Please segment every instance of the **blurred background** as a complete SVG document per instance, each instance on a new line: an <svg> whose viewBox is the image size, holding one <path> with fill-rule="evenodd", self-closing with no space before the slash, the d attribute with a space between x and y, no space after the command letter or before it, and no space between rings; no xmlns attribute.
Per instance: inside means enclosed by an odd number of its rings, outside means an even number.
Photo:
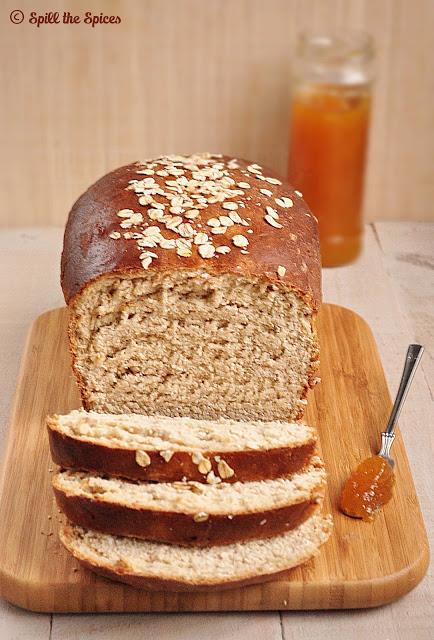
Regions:
<svg viewBox="0 0 434 640"><path fill-rule="evenodd" d="M170 152L183 153L205 150L249 158L286 176L288 155L288 128L291 87L290 64L296 34L303 29L362 29L372 34L376 43L376 76L364 208L366 220L425 220L434 219L434 2L430 0L104 0L68 0L2 0L0 45L4 62L1 71L1 134L2 226L62 225L74 200L103 173L125 163ZM85 11L121 17L120 25L30 25L26 19L32 11L68 11L83 15ZM20 8L26 18L22 24L12 24L9 12Z"/></svg>

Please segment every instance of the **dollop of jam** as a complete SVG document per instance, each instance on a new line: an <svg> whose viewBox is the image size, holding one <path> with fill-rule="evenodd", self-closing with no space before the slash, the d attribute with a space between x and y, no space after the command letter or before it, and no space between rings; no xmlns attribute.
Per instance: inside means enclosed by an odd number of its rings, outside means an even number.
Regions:
<svg viewBox="0 0 434 640"><path fill-rule="evenodd" d="M365 460L358 466L345 483L341 496L340 503L341 510L347 515L351 517L363 519L365 521L372 521L376 513L391 499L393 487L395 479L392 467L383 457L376 455Z"/></svg>

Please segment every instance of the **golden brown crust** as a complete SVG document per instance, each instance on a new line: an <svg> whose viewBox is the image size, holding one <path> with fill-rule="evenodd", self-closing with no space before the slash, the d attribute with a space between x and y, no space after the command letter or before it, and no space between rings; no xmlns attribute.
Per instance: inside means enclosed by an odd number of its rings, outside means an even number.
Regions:
<svg viewBox="0 0 434 640"><path fill-rule="evenodd" d="M289 184L270 184L257 178L246 170L250 163L243 160L237 160L239 168L229 170L229 175L238 183L247 181L251 186L246 195L236 199L247 204L242 210L243 217L251 217L248 254L243 254L237 249L210 259L201 258L195 246L191 257L181 257L174 251L159 248L151 249L159 256L150 264L149 270L171 271L181 269L205 269L209 274L231 273L264 279L285 285L296 291L317 311L320 301L320 263L317 224L304 201ZM120 210L127 209L144 213L148 207L139 205L137 195L134 191L126 188L130 180L144 178L136 173L140 168L135 162L106 175L88 189L77 201L70 212L64 238L61 282L66 301L69 305L76 296L92 282L104 275L134 273L142 274L144 270L139 259L140 251L133 239L112 239L109 233L123 231L119 228L120 218L116 215ZM264 221L265 206L276 207L275 199L283 196L292 199L293 207L279 210L282 229L277 229ZM205 230L207 219L226 213L218 201L203 208L194 223L202 223ZM276 174L268 169L262 168L263 175L272 178L277 178ZM229 236L222 244L230 244L230 238L237 232L234 227L230 227ZM157 183L164 187L166 178L153 175ZM279 265L286 267L286 274L278 276L277 269ZM166 238L179 238L174 232L165 231ZM272 191L272 197L263 194L259 190L265 188ZM231 158L223 157L218 161L227 163ZM150 223L158 226L157 222Z"/></svg>
<svg viewBox="0 0 434 640"><path fill-rule="evenodd" d="M92 498L77 496L69 496L54 486L54 492L58 506L71 522L82 527L117 536L127 536L152 541L187 546L204 547L214 545L224 545L248 540L269 538L286 532L298 526L308 518L317 510L323 488L319 486L313 493L310 500L267 511L229 515L210 515L206 521L198 522L189 514L127 507L99 500L97 494Z"/></svg>
<svg viewBox="0 0 434 640"><path fill-rule="evenodd" d="M111 447L85 441L59 432L55 427L55 423L48 421L49 442L53 461L63 468L76 469L134 480L168 482L180 481L185 478L199 482L206 482L206 474L199 472L198 465L193 462L191 453L184 451L175 451L167 462L163 458L158 451L150 450L146 451L151 461L149 465L144 467L137 464L134 450ZM313 437L311 441L297 447L279 448L264 450L227 451L202 452L210 460L214 473L219 477L217 456L223 458L235 474L231 477L222 479L226 482L266 480L289 475L302 469L309 461L315 450L316 443Z"/></svg>

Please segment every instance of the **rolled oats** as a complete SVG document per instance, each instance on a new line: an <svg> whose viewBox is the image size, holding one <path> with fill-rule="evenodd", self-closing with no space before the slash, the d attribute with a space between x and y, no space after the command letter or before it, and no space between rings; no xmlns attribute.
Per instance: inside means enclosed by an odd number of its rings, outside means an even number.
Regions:
<svg viewBox="0 0 434 640"><path fill-rule="evenodd" d="M229 466L225 460L220 460L218 463L218 472L221 478L223 479L227 479L233 476L234 476L234 470Z"/></svg>
<svg viewBox="0 0 434 640"><path fill-rule="evenodd" d="M208 514L205 512L199 512L195 514L194 514L193 518L195 522L199 522L198 523L207 521L209 518L209 514Z"/></svg>
<svg viewBox="0 0 434 640"><path fill-rule="evenodd" d="M169 462L171 459L174 453L174 451L172 450L164 450L159 452L161 457L167 462Z"/></svg>
<svg viewBox="0 0 434 640"><path fill-rule="evenodd" d="M147 452L145 451L137 450L135 453L135 460L138 465L142 467L146 467L150 465L151 463L151 459Z"/></svg>
<svg viewBox="0 0 434 640"><path fill-rule="evenodd" d="M277 272L279 277L283 278L285 276L286 272L286 268L284 266L280 265L277 268Z"/></svg>
<svg viewBox="0 0 434 640"><path fill-rule="evenodd" d="M244 236L240 234L233 236L232 239L233 244L237 247L246 247L250 244L249 243L248 239Z"/></svg>
<svg viewBox="0 0 434 640"><path fill-rule="evenodd" d="M282 228L282 225L275 220L274 218L269 215L265 215L265 219L267 223L274 227L279 229Z"/></svg>
<svg viewBox="0 0 434 640"><path fill-rule="evenodd" d="M206 474L211 471L212 467L211 461L207 458L203 457L201 461L199 462L198 467L199 472L203 474Z"/></svg>

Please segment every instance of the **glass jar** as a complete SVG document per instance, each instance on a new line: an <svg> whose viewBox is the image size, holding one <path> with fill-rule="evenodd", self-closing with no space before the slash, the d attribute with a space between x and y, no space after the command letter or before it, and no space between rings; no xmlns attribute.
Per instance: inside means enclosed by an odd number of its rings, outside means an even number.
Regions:
<svg viewBox="0 0 434 640"><path fill-rule="evenodd" d="M362 198L371 103L372 73L374 52L372 39L369 35L357 32L340 34L303 34L299 37L295 60L293 79L293 94L290 121L289 180L303 195L319 222L321 253L323 266L337 266L351 262L359 255L362 244Z"/></svg>

